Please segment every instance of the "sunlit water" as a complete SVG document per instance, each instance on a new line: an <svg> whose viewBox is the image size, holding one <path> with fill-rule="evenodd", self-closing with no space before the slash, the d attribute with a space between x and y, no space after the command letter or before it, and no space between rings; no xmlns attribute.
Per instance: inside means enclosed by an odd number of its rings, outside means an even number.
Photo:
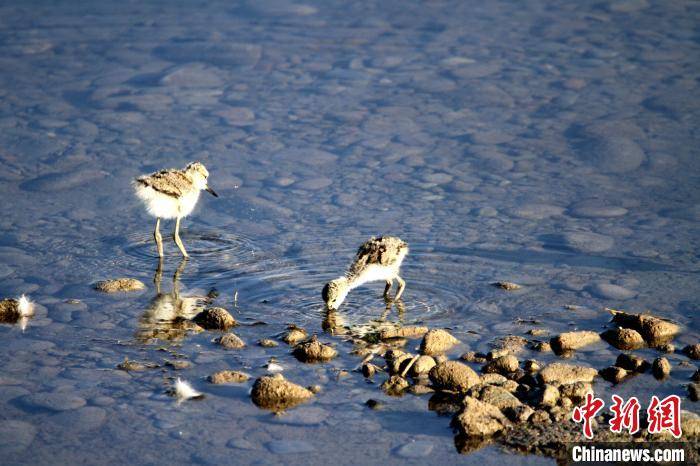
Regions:
<svg viewBox="0 0 700 466"><path fill-rule="evenodd" d="M412 246L401 273L407 282L403 312L385 308L381 283L355 290L335 318L336 326L358 329L404 323L449 328L464 343L449 354L488 349L494 338L542 327L555 334L566 329L603 329L609 319L604 307L651 311L685 325L676 346L698 342L700 195L697 3L640 1L584 2L253 2L17 2L0 6L0 226L0 297L27 293L37 302L37 314L25 327L0 325L0 462L9 464L106 463L275 463L297 458L306 463L372 463L425 462L399 455L430 450L430 462L531 463L549 460L515 455L490 447L461 458L455 450L449 419L428 411L426 397L389 398L357 373L338 377L359 363L347 339L323 333L322 284L342 273L360 242L375 234L398 234ZM193 161L206 163L219 199L203 194L197 213L184 221L183 240L192 255L179 274L181 296L212 296L244 324L235 332L250 345L244 351L224 351L212 343L215 334L174 332L172 341L144 339L144 315L156 294L153 278L158 264L151 234L154 224L131 193L130 182L136 175ZM204 380L213 371L230 367L261 376L270 357L276 357L291 381L324 387L315 402L278 418L253 406L248 397L249 384L213 387ZM286 345L266 350L254 344L260 338L276 336L293 322L337 345L341 357L322 366L297 363ZM673 377L661 383L644 374L614 389L625 396L680 393L695 367L677 365L686 358L672 354ZM90 287L97 279L132 276L149 285L145 292L115 296L100 295ZM188 358L193 367L128 373L114 369L124 358L161 363L176 356ZM176 375L190 380L207 398L178 405L164 394ZM166 225L162 292L169 293L180 258ZM601 344L573 358L599 368L612 364L618 352ZM525 287L510 294L489 285L496 280L516 281ZM385 409L371 412L363 404L369 397L385 401ZM553 355L526 352L522 358L554 359ZM602 380L595 387L605 397L611 390ZM417 440L421 448L400 449ZM606 283L621 286L605 293ZM685 397L684 408L697 410Z"/></svg>

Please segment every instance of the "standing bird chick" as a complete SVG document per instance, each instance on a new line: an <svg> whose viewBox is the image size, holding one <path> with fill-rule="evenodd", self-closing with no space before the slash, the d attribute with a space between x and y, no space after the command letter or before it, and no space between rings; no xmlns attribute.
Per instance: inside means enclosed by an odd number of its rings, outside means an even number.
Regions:
<svg viewBox="0 0 700 466"><path fill-rule="evenodd" d="M384 280L386 284L383 296L387 297L395 278L399 284L394 300L398 300L401 296L405 287L405 282L399 275L399 270L402 263L409 250L408 244L397 237L386 236L377 238L373 237L360 246L354 260L345 275L333 280L325 285L322 291L322 297L328 308L336 311L345 299L349 291L368 282Z"/></svg>
<svg viewBox="0 0 700 466"><path fill-rule="evenodd" d="M134 185L136 195L144 202L149 213L157 218L154 234L159 256L163 257L162 237L159 230L161 218L169 219L176 218L176 223L173 238L184 257L189 257L179 236L180 220L192 212L197 203L201 190L205 190L214 196L219 197L207 184L209 173L204 165L199 162L192 162L184 170L170 169L164 170L136 178Z"/></svg>

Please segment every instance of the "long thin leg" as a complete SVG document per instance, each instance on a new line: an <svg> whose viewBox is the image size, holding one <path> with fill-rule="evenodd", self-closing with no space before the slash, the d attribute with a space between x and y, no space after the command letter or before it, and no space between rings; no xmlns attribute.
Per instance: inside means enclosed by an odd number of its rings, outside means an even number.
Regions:
<svg viewBox="0 0 700 466"><path fill-rule="evenodd" d="M153 280L156 288L156 292L159 296L161 293L162 270L163 268L163 258L161 257L160 256L157 268L155 272Z"/></svg>
<svg viewBox="0 0 700 466"><path fill-rule="evenodd" d="M174 239L176 243L184 257L189 257L183 245L179 235L180 217L176 218L176 223L174 233Z"/></svg>
<svg viewBox="0 0 700 466"><path fill-rule="evenodd" d="M384 292L384 297L387 297L389 292L391 289L393 282L393 280L386 280L386 284Z"/></svg>
<svg viewBox="0 0 700 466"><path fill-rule="evenodd" d="M396 279L398 283L398 289L396 294L395 299L396 300L400 299L405 287L405 282L401 277L397 276Z"/></svg>
<svg viewBox="0 0 700 466"><path fill-rule="evenodd" d="M163 247L162 238L161 234L159 230L160 224L160 218L157 218L157 220L154 232L154 238L156 242L158 253L160 258L163 258L164 254L163 253Z"/></svg>

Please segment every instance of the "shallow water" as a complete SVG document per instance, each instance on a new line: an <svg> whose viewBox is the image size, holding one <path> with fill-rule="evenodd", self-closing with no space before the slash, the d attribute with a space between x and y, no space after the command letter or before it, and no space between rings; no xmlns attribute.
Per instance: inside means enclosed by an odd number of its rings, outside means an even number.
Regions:
<svg viewBox="0 0 700 466"><path fill-rule="evenodd" d="M488 447L464 457L457 454L448 419L427 410L427 397L389 398L358 374L338 375L358 365L350 343L322 332L321 285L342 273L357 246L370 235L398 234L412 246L401 275L407 280L403 313L392 310L385 320L449 328L464 343L449 354L488 349L493 338L541 326L553 333L572 328L602 329L610 319L604 307L649 310L686 326L676 346L698 342L700 194L697 3L636 0L599 2L294 2L257 0L248 2L64 2L19 2L0 6L0 161L0 297L27 293L37 302L37 314L25 328L0 324L0 452L7 463L280 463L292 456L305 462L370 463L424 462L427 451L435 462L552 463ZM219 199L203 195L196 214L184 221L183 240L192 255L180 274L180 292L193 297L217 290L216 304L226 307L243 323L265 322L235 330L250 347L228 352L214 346L212 332L155 342L143 338L143 317L156 293L152 280L158 263L151 235L153 224L130 191L130 179L158 168L183 165L192 159L206 163ZM278 418L253 406L248 397L249 386L210 386L204 378L215 370L233 367L260 376L269 357L277 357L289 380L324 387L316 401ZM335 343L342 356L322 366L297 363L285 345L267 350L253 345L259 338L276 336L291 322ZM377 325L385 309L379 284L354 291L336 317L336 326ZM661 383L645 374L614 388L624 396L681 393L694 368L677 366L685 357L672 355L673 377ZM190 369L126 373L113 368L125 358L158 362L174 357L163 345L194 363ZM145 292L110 297L91 290L93 281L119 276L137 277L149 285ZM189 379L207 399L178 405L164 394L174 375ZM612 363L618 352L602 344L573 357L600 369ZM180 262L175 244L166 239L165 293ZM516 281L525 287L510 294L489 285L496 280ZM386 402L384 410L370 411L363 404L369 397ZM598 381L596 391L608 399L609 383ZM545 362L555 356L525 353ZM698 410L684 397L685 409Z"/></svg>

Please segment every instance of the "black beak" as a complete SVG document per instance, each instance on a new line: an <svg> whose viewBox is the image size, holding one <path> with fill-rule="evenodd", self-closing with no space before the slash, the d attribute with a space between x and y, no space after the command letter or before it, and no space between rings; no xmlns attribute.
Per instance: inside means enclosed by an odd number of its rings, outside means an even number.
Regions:
<svg viewBox="0 0 700 466"><path fill-rule="evenodd" d="M211 188L207 186L207 188L205 190L215 197L219 197L217 193Z"/></svg>

